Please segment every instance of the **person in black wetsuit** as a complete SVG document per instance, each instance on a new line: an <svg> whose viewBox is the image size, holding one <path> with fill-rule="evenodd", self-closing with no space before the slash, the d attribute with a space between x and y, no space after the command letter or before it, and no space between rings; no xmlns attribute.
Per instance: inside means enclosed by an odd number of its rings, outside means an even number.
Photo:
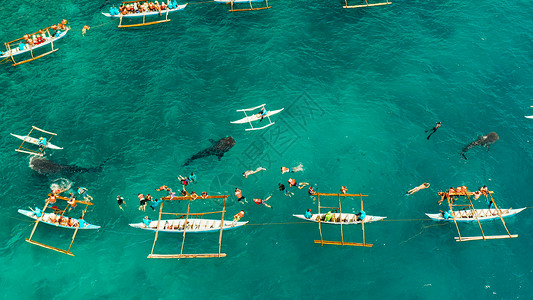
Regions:
<svg viewBox="0 0 533 300"><path fill-rule="evenodd" d="M427 139L429 140L429 139L433 133L434 133L438 130L437 129L441 127L441 122L437 122L435 126L435 128L434 126L431 130L427 130L424 132L428 132L430 131L432 132L428 135Z"/></svg>

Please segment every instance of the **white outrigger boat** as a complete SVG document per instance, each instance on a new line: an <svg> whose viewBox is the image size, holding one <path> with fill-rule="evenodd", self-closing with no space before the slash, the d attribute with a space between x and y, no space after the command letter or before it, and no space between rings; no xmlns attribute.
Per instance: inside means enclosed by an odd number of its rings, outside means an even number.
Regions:
<svg viewBox="0 0 533 300"><path fill-rule="evenodd" d="M524 206L524 208L514 209L511 208L507 209L486 209L464 210L451 211L451 218L445 219L442 213L433 214L427 213L425 214L433 220L438 221L444 221L453 222L454 220L458 222L471 222L493 220L500 219L500 216L504 218L515 215L522 211L526 209Z"/></svg>
<svg viewBox="0 0 533 300"><path fill-rule="evenodd" d="M167 8L163 10L159 11L150 11L146 12L134 13L123 14L116 8L111 8L110 12L106 13L102 12L103 15L110 18L119 18L120 20L118 27L120 28L129 27L134 27L150 25L172 21L168 18L168 14L179 11L183 10L187 7L188 3L182 5L178 5L174 8ZM128 19L141 18L142 16L143 22L139 24L122 25L122 19L124 18ZM163 16L164 15L165 19L151 22L146 22L146 17L155 16ZM138 2L140 1L126 1L121 3L124 4L122 5Z"/></svg>
<svg viewBox="0 0 533 300"><path fill-rule="evenodd" d="M384 219L388 217L366 215L364 220L360 220L359 216L355 214L345 213L332 213L333 216L330 221L324 221L326 214L313 214L311 218L305 218L305 216L300 214L293 214L293 216L307 221L314 222L320 222L324 224L343 225L358 224L363 223L367 223L379 221Z"/></svg>
<svg viewBox="0 0 533 300"><path fill-rule="evenodd" d="M246 131L255 130L260 130L268 127L275 124L270 118L272 116L279 113L285 109L283 108L276 110L271 110L273 111L268 110L266 114L263 118L267 118L269 122L270 123L262 127L253 127L252 122L261 120L261 113L257 113L249 116L246 112L249 111L254 111L258 109L264 109L264 108L266 104L262 104L262 105L256 107L245 109L237 110L237 112L243 112L245 115L245 117L241 119L234 121L233 121L229 123L236 124L240 124L249 123L251 127L251 128L246 129Z"/></svg>
<svg viewBox="0 0 533 300"><path fill-rule="evenodd" d="M43 213L41 219L40 217L40 222L53 226L58 227L69 229L97 229L101 228L101 226L90 224L87 223L84 227L79 227L79 220L74 218L71 218L76 226L70 226L60 225L59 222L54 222L51 220L59 216L53 213ZM20 209L17 211L21 214L31 218L35 220L39 219L33 211L24 210Z"/></svg>
<svg viewBox="0 0 533 300"><path fill-rule="evenodd" d="M209 219L171 219L167 220L155 221L150 222L148 227L143 223L138 223L128 224L132 227L151 231L155 231L173 233L182 233L185 231L188 233L220 232L221 226L221 220ZM239 222L227 221L225 220L222 230L228 230L237 228L247 224L249 222ZM159 230L157 226L159 222Z"/></svg>
<svg viewBox="0 0 533 300"><path fill-rule="evenodd" d="M23 153L35 155L39 156L43 156L44 150L47 148L58 150L62 150L64 148L51 144L50 141L52 137L58 135L55 133L49 132L39 128L33 126L29 133L25 136L18 135L11 133L10 134L15 137L23 141L21 145L15 151ZM51 136L47 140L42 138L36 138L31 136L32 130L36 130ZM39 151L34 150L23 147L25 143L29 143L40 147Z"/></svg>
<svg viewBox="0 0 533 300"><path fill-rule="evenodd" d="M7 51L3 52L0 56L0 58L5 58L22 54L27 53L29 52L50 44L66 36L68 29L66 30L61 32L55 36L49 35L47 37L45 32L43 37L45 41L39 44L31 46L27 44L25 44L24 49L18 48L20 47L11 48Z"/></svg>

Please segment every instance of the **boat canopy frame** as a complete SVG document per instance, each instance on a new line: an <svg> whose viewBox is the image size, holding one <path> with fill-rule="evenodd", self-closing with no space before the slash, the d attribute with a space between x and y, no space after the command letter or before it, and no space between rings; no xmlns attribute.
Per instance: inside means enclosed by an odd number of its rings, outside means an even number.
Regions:
<svg viewBox="0 0 533 300"><path fill-rule="evenodd" d="M266 117L269 121L269 124L266 125L261 127L254 127L252 123L252 121L248 121L250 128L245 129L245 131L250 131L261 130L271 126L275 124L270 118L270 117L267 113ZM263 104L252 108L236 110L238 112L242 112L244 113L246 118L251 117L245 112L250 111L254 111L260 108L264 108L266 105L267 104Z"/></svg>
<svg viewBox="0 0 533 300"><path fill-rule="evenodd" d="M199 258L215 258L226 257L226 253L221 252L223 232L224 228L224 221L226 201L229 195L222 195L208 196L204 198L198 197L192 197L190 195L186 196L174 197L170 198L169 196L161 198L163 201L160 206L159 214L157 222L157 227L151 251L147 258L160 259ZM155 248L158 237L160 225L162 221L161 219L162 215L180 215L180 218L185 217L185 224L187 224L190 216L194 216L202 218L204 215L211 214L215 214L217 213L221 213L221 222L218 245L218 253L184 253L184 248L186 240L187 226L185 226L182 237L180 253L174 254L158 254L154 253ZM223 199L223 208L219 211L196 213L191 213L190 210L191 202L197 200L203 200L205 199ZM187 212L185 213L164 212L163 208L166 201L188 201Z"/></svg>
<svg viewBox="0 0 533 300"><path fill-rule="evenodd" d="M321 209L334 209L338 210L341 215L342 213L342 197L346 199L346 197L360 197L361 205L361 210L364 210L364 204L363 197L367 197L369 195L359 194L354 194L332 193L317 193L312 194L317 196L318 214L321 214ZM341 241L331 241L323 239L322 224L323 222L320 217L318 220L318 224L320 235L320 240L314 240L314 243L325 245L355 246L368 247L373 247L373 244L366 243L365 228L365 223L364 219L361 223L362 227L362 233L363 243L345 242L344 238L343 221L340 217L340 227ZM338 197L339 207L332 207L322 206L320 199L320 196L327 196Z"/></svg>
<svg viewBox="0 0 533 300"><path fill-rule="evenodd" d="M31 45L29 45L30 49L31 58L17 62L18 61L15 61L11 45L15 42L22 40L24 37L19 38L15 40L8 42L5 43L6 49L10 54L9 58L10 58L13 63L12 66L15 66L23 64L43 57L53 53L60 49L58 48L54 48L53 40L52 35L51 35L49 30L51 26L45 28L31 34L28 34L28 36L31 36L36 34L40 34L41 31L46 31L46 32L50 38L51 49L52 50L36 56L35 57L33 51L34 47Z"/></svg>
<svg viewBox="0 0 533 300"><path fill-rule="evenodd" d="M450 193L447 199L448 205L456 227L458 233L458 237L453 238L458 242L481 240L494 239L517 238L519 234L511 234L508 228L502 215L502 211L497 205L492 195L495 192L489 191L484 194L487 199L490 198L495 208L494 208L496 212L500 218L505 229L508 235L485 235L483 228L479 219L478 214L470 197L475 194L467 191L462 193ZM477 222L479 226L481 232L481 236L474 236L468 237L462 236L456 219L455 214L453 207L466 207L462 209L470 209L474 218ZM467 204L454 204L454 203L453 196L464 196L468 200Z"/></svg>
<svg viewBox="0 0 533 300"><path fill-rule="evenodd" d="M32 128L28 134L25 136L31 137L31 133L35 130L50 135L45 146L42 147L36 146L39 147L39 151L34 150L27 148L24 147L24 144L27 143L24 139L21 144L15 151L19 152L34 155L43 157L44 153L44 152L50 143L50 142L54 136L57 136L57 134L52 132L46 131L35 126L32 126Z"/></svg>
<svg viewBox="0 0 533 300"><path fill-rule="evenodd" d="M45 205L42 210L42 216L37 218L34 226L29 238L24 240L27 242L44 248L45 248L59 252L67 255L74 256L74 255L70 250L73 244L80 226L77 226L72 236L71 241L67 249L63 249L41 243L36 241L32 239L37 227L44 216L45 211L48 207L50 203L51 197L50 199L51 194L49 194L49 198L46 201ZM75 200L76 203L84 204L86 205L82 213L81 219L83 219L87 210L90 205L93 205L93 203L86 201ZM57 195L56 199L68 201L70 200L68 198ZM63 216L70 204L68 204L63 211L62 209L60 216Z"/></svg>
<svg viewBox="0 0 533 300"><path fill-rule="evenodd" d="M368 0L364 0L365 2L365 4L353 5L349 5L349 0L345 0L345 5L342 7L345 8L349 9L354 8L363 8L368 7L381 6L393 4L388 0L386 0L386 2L373 3L369 3Z"/></svg>

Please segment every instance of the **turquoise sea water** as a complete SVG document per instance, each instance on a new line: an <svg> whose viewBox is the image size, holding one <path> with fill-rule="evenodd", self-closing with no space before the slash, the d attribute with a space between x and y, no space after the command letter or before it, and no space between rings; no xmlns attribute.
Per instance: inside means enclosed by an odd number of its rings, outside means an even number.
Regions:
<svg viewBox="0 0 533 300"><path fill-rule="evenodd" d="M55 46L61 49L52 55L17 67L0 65L1 127L0 155L2 188L0 194L1 286L3 299L112 299L210 299L365 297L375 299L436 299L444 297L487 299L532 298L531 229L530 209L506 220L507 227L520 238L456 243L453 238L457 233L454 225L427 221L424 212L438 212L436 191L466 184L471 190L487 184L501 207L531 207L532 164L531 133L533 122L522 116L533 115L532 60L532 5L525 2L399 1L389 6L343 11L341 2L270 1L272 10L228 14L226 6L212 3L190 4L184 11L171 15L172 22L145 28L122 30L99 13L107 10L106 1L32 1L1 7L0 40L9 41L66 18L73 30ZM138 212L137 192L157 194L153 189L163 184L178 188L177 176L193 171L199 176L195 191L231 195L237 185L250 202L240 205L232 195L227 202L227 219L243 208L251 226L225 232L222 245L226 258L212 259L148 260L154 234L130 228L127 223L139 222L145 214L157 219L156 212ZM278 224L297 222L292 216L318 204L301 189L291 198L281 195L276 186L291 177L314 184L320 192L336 192L345 184L352 193L366 193L365 212L388 217L387 221L365 225L367 242L374 248L323 246L312 243L320 237L316 224ZM80 231L72 248L75 258L25 243L33 224L16 210L43 204L50 185L60 177L89 189L95 204L85 216L89 222L103 226L97 232ZM52 141L65 150L47 152L49 160L93 168L106 161L101 172L44 176L28 168L29 157L13 151L20 143L8 133L26 134L32 125L59 133ZM228 123L243 116L234 110L263 104L272 109L286 107L284 112L272 118L277 124L263 131L245 132L247 126ZM198 160L183 168L185 160L224 136L232 136L237 143L219 162L216 156ZM187 235L185 253L217 252L218 235ZM34 239L59 247L68 247L72 232L41 225ZM488 151L478 147L467 152L468 160L460 159L461 149L480 135L495 131L501 138ZM157 245L157 253L177 253L181 246L181 235L161 235ZM360 225L344 227L346 241L362 242ZM482 224L486 234L504 234L501 221ZM409 197L402 196L406 190L427 181L432 187ZM279 167L304 164L304 172L280 175ZM193 203L196 211L220 209L220 202ZM272 209L250 203L252 198L264 198L271 194ZM480 235L477 224L461 225L462 235ZM343 211L359 211L359 199L343 202ZM324 229L324 239L339 239L338 227ZM425 131L438 121L444 125L427 141ZM240 173L261 166L268 169L244 179ZM120 193L127 202L124 212L118 209L115 198ZM85 23L92 27L84 38L80 32ZM173 209L185 209L184 203L169 205Z"/></svg>

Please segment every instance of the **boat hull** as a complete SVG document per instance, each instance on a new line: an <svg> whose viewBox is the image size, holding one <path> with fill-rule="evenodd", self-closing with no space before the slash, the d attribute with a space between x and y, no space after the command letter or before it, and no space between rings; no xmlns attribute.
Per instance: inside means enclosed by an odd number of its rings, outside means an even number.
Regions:
<svg viewBox="0 0 533 300"><path fill-rule="evenodd" d="M361 224L364 221L358 219L357 215L353 214L345 213L339 214L341 213L334 213L331 221L325 222L324 219L325 214L313 214L310 219L305 218L304 215L293 214L293 216L307 221L314 222L318 223L320 218L320 222L324 224L341 225ZM364 223L376 222L387 218L387 217L376 216L366 215Z"/></svg>
<svg viewBox="0 0 533 300"><path fill-rule="evenodd" d="M3 53L4 54L0 56L0 58L4 58L18 55L30 52L31 50L35 50L41 47L48 45L52 42L54 42L66 36L68 29L60 33L58 37L52 37L51 40L48 36L46 40L46 41L31 48L27 47L26 46L24 50L21 50L17 47L12 49L11 51L7 51Z"/></svg>
<svg viewBox="0 0 533 300"><path fill-rule="evenodd" d="M232 121L231 123L236 124L240 124L247 123L260 120L260 117L256 116L258 115L256 114L249 116L236 121ZM264 118L272 116L284 110L284 108L282 108L282 109L270 111L267 111L267 115Z"/></svg>
<svg viewBox="0 0 533 300"><path fill-rule="evenodd" d="M191 219L187 220L183 219L171 219L167 220L162 220L159 224L159 232L178 233L182 233L185 231L188 233L195 233L218 232L220 231L221 220L205 219ZM144 223L140 223L128 224L132 227L145 230L153 231L157 231L158 221L151 221L149 227L145 227ZM237 228L242 226L248 223L248 221L244 222L240 222L226 221L225 219L224 223L223 230L229 230ZM187 226L185 229L185 221L187 221ZM168 229L170 225L172 225L172 229Z"/></svg>
<svg viewBox="0 0 533 300"><path fill-rule="evenodd" d="M71 230L77 229L78 227L72 226L65 226L50 222L50 217L51 213L44 213L42 218L40 218L39 222L44 223L52 226L59 227L67 229L73 229ZM21 214L31 218L37 221L37 217L32 213L34 212L20 209L17 211ZM88 224L84 227L79 227L79 230L95 229L99 229L100 227L101 226L90 224ZM76 222L78 222L78 219L71 218Z"/></svg>
<svg viewBox="0 0 533 300"><path fill-rule="evenodd" d="M122 15L122 18L134 18L146 16L156 16L160 14L159 11L157 11L153 12L137 13ZM183 5L178 5L178 7L177 8L168 10L169 14L174 12L183 10L189 4L185 4ZM112 15L108 13L102 13L104 16L112 18L120 18L121 14L117 15ZM162 10L160 15L165 15L167 12L167 10Z"/></svg>
<svg viewBox="0 0 533 300"><path fill-rule="evenodd" d="M456 211L452 212L457 222L476 222L477 220L482 221L494 220L500 218L496 209L480 209L476 210L477 219L473 214L473 210L464 210ZM503 218L515 215L525 209L526 208L512 209L501 209L501 215ZM438 221L444 221L453 222L454 218L445 219L441 213L434 214L426 213L427 216L433 220Z"/></svg>

